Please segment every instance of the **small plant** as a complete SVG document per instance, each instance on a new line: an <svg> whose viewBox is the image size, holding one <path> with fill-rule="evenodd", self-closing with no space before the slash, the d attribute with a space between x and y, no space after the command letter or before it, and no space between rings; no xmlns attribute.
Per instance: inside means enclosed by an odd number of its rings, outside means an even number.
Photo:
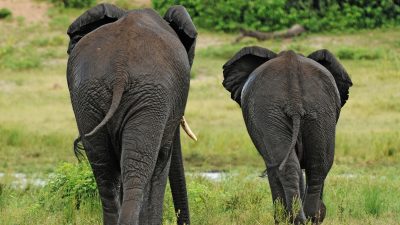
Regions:
<svg viewBox="0 0 400 225"><path fill-rule="evenodd" d="M12 15L12 13L9 9L5 8L1 8L0 11L0 19L7 18L7 17L11 17Z"/></svg>

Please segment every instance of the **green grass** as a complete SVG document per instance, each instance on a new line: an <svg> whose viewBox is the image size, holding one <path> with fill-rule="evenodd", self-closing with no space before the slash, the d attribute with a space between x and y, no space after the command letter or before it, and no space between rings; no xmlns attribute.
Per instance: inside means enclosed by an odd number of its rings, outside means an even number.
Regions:
<svg viewBox="0 0 400 225"><path fill-rule="evenodd" d="M100 201L87 180L93 179L87 175L90 170L86 167L80 167L72 168L72 163L61 166L50 186L40 190L29 186L25 189L13 189L6 185L2 185L0 197L0 213L5 224L25 224L29 221L35 224L101 224L101 208ZM335 166L326 181L324 196L324 200L328 209L325 224L398 224L400 220L400 204L395 200L400 198L400 180L396 173L400 166L392 167L378 166L373 168L363 167L356 171L351 171L349 167L343 166ZM212 181L197 175L188 175L188 190L193 224L220 224L224 225L235 224L273 224L273 205L267 179L261 178L250 169L243 169L239 171L231 171L220 181ZM175 216L170 192L168 187L164 203L164 224L175 224ZM79 199L72 193L81 193ZM89 190L83 188L89 186ZM77 172L82 169L81 173Z"/></svg>
<svg viewBox="0 0 400 225"><path fill-rule="evenodd" d="M345 33L304 35L291 40L271 40L260 43L248 38L238 44L230 45L236 37L232 34L212 33L200 30L199 41L192 73L191 87L185 117L200 141L194 142L182 134L183 153L187 170L191 172L211 170L221 170L238 174L217 183L198 177L188 177L193 224L273 224L272 202L267 180L256 177L265 169L264 163L254 147L247 133L239 107L222 86L222 65L243 46L258 45L277 51L293 49L306 55L317 49L326 48L338 55L353 80L354 85L350 90L350 99L342 111L337 130L335 164L327 179L325 201L327 208L326 224L400 224L400 204L396 200L400 198L400 182L398 176L400 161L400 31L396 29L380 29ZM20 171L31 176L47 177L63 162L76 163L71 144L77 135L76 124L70 103L65 76L68 38L65 33L68 25L83 10L52 8L49 12L48 24L28 24L22 19L0 21L0 33L8 33L0 37L0 171L9 175ZM48 191L29 186L25 189L12 188L8 179L0 178L0 216L2 224L97 224L101 222L100 204L96 197L91 197L81 202L80 210L75 210L76 202L72 198L65 199ZM175 221L169 191L166 195L164 219L166 225ZM124 0L119 4L127 4Z"/></svg>

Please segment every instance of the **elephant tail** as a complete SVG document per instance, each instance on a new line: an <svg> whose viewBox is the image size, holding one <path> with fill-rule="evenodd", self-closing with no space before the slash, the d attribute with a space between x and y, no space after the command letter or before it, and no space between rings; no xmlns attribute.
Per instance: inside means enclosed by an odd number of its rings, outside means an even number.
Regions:
<svg viewBox="0 0 400 225"><path fill-rule="evenodd" d="M295 150L295 146L297 141L297 138L299 134L300 126L300 115L295 115L292 117L293 125L293 131L292 135L291 142L289 149L284 159L281 163L279 167L280 172L281 171L285 165L287 161L292 150Z"/></svg>
<svg viewBox="0 0 400 225"><path fill-rule="evenodd" d="M89 133L84 135L86 138L91 136L93 135L107 123L112 117L116 111L117 110L122 98L122 96L125 90L125 85L126 83L124 79L116 79L116 83L115 84L114 83L112 100L110 108L107 113L103 120L90 132Z"/></svg>

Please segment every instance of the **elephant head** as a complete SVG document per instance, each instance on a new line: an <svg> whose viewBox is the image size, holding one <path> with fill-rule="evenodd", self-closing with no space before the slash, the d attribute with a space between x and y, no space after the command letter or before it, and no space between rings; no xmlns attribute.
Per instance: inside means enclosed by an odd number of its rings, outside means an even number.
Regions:
<svg viewBox="0 0 400 225"><path fill-rule="evenodd" d="M305 57L292 51L283 51L278 54L264 48L254 46L243 48L222 66L224 79L222 84L231 94L231 98L240 105L248 132L255 146L263 158L267 167L269 181L274 202L279 198L283 199L286 209L290 212L294 197L301 197L304 205L293 222L297 223L303 223L307 217L316 222L324 220L326 210L322 198L324 181L333 163L335 128L340 111L348 99L349 92L352 82L347 72L335 57L327 50L318 50ZM302 168L306 170L307 187L304 191Z"/></svg>

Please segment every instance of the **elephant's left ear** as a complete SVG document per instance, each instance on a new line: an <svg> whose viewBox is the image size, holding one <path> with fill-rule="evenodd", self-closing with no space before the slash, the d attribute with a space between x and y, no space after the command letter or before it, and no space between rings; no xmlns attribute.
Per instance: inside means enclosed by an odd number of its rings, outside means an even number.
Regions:
<svg viewBox="0 0 400 225"><path fill-rule="evenodd" d="M164 16L164 20L166 20L176 33L184 46L187 52L190 65L191 66L193 62L195 52L195 48L197 36L197 31L192 21L190 16L184 6L176 5L178 6L173 6L168 9Z"/></svg>
<svg viewBox="0 0 400 225"><path fill-rule="evenodd" d="M235 101L241 106L241 94L243 87L247 80L250 74L258 67L269 60L276 57L277 54L267 49L261 47L255 46L245 47L238 52L228 61L223 65L223 71L224 79L222 84L231 94L231 98Z"/></svg>
<svg viewBox="0 0 400 225"><path fill-rule="evenodd" d="M327 69L333 76L339 92L340 93L341 105L343 107L349 97L349 89L353 84L348 74L344 68L332 53L325 49L324 49L313 52L307 57L319 63Z"/></svg>
<svg viewBox="0 0 400 225"><path fill-rule="evenodd" d="M103 3L96 6L88 10L78 17L69 27L67 33L70 38L70 40L67 52L69 54L75 46L80 40L82 38L89 33L98 28L106 24L114 22L125 15L126 11L117 7L117 6L110 4Z"/></svg>

